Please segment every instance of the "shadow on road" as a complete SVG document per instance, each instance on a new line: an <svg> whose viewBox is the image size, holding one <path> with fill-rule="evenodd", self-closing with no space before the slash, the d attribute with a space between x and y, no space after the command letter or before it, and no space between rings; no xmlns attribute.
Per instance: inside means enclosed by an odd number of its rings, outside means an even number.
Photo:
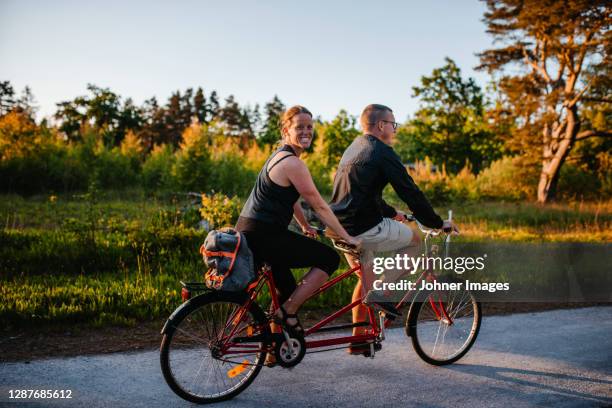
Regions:
<svg viewBox="0 0 612 408"><path fill-rule="evenodd" d="M546 391L548 395L550 392L572 398L577 402L593 402L608 406L612 405L612 399L610 392L612 385L612 381L600 378L601 373L595 373L590 377L560 373L484 365L472 364L460 364L444 367L449 370L478 376L512 385L529 386L541 391ZM577 391L583 389L587 387L581 387L581 382L585 385L602 384L602 392L599 394ZM553 381L568 381L568 387L566 388L555 385L546 384ZM525 395L526 400L533 402L532 396Z"/></svg>

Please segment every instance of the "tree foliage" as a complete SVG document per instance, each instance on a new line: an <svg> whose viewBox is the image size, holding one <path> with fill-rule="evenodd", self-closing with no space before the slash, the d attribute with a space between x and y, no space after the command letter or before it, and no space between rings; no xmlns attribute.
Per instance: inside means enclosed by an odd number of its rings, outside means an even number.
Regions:
<svg viewBox="0 0 612 408"><path fill-rule="evenodd" d="M601 128L584 113L584 102L610 103L609 93L603 98L597 94L597 84L606 81L605 67L610 65L610 55L612 34L609 29L612 20L610 3L603 0L558 1L550 0L489 0L484 18L488 31L501 47L486 50L479 55L481 64L478 68L501 74L499 85L506 97L506 104L517 124L510 146L522 154L527 163L540 163L541 169L537 192L538 201L546 202L554 198L561 169L577 142L588 138L611 135L609 129Z"/></svg>
<svg viewBox="0 0 612 408"><path fill-rule="evenodd" d="M264 105L264 115L263 126L258 138L258 142L261 145L269 145L271 146L279 142L281 138L280 127L280 118L285 108L284 103L275 95L272 100Z"/></svg>
<svg viewBox="0 0 612 408"><path fill-rule="evenodd" d="M319 127L318 135L321 139L323 148L323 154L325 158L325 165L327 169L336 169L345 150L360 133L355 126L356 122L356 118L348 114L345 110L341 110L337 116L330 122Z"/></svg>
<svg viewBox="0 0 612 408"><path fill-rule="evenodd" d="M429 157L432 162L438 166L443 166L452 173L456 173L467 164L477 172L501 156L501 141L488 126L484 115L485 109L483 93L473 78L463 79L459 68L451 58L445 58L445 65L432 71L431 75L421 77L421 85L413 87L413 96L420 98L420 108L406 126L402 127L398 134L398 151L405 160L416 161Z"/></svg>

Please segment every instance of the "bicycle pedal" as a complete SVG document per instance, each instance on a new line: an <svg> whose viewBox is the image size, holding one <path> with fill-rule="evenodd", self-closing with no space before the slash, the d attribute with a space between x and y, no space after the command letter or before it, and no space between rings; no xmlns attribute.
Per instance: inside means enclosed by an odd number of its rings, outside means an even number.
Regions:
<svg viewBox="0 0 612 408"><path fill-rule="evenodd" d="M383 317L390 321L394 321L397 317L396 315L388 313L382 312L381 312Z"/></svg>

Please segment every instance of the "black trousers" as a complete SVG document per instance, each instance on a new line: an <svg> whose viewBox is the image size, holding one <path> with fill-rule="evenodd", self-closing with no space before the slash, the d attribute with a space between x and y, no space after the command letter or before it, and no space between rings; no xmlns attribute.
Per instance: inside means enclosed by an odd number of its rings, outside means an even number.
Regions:
<svg viewBox="0 0 612 408"><path fill-rule="evenodd" d="M265 262L270 265L276 286L279 293L279 300L281 304L285 302L297 287L296 279L291 272L291 268L317 267L330 275L339 267L340 258L334 249L318 241L285 229L258 227L245 230L240 229L245 225L239 221L236 228L245 235L249 247L254 255L256 264L260 265Z"/></svg>

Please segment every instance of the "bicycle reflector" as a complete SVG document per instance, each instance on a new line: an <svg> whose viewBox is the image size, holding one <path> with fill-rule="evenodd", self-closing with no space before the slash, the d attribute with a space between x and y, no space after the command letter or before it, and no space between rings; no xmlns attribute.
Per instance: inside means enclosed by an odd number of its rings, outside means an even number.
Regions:
<svg viewBox="0 0 612 408"><path fill-rule="evenodd" d="M249 364L249 360L244 360L241 364L235 367L227 372L227 376L230 378L234 378L235 377L244 371Z"/></svg>
<svg viewBox="0 0 612 408"><path fill-rule="evenodd" d="M191 293L188 288L184 287L183 287L181 291L181 295L182 299L184 302L190 299L191 297Z"/></svg>

